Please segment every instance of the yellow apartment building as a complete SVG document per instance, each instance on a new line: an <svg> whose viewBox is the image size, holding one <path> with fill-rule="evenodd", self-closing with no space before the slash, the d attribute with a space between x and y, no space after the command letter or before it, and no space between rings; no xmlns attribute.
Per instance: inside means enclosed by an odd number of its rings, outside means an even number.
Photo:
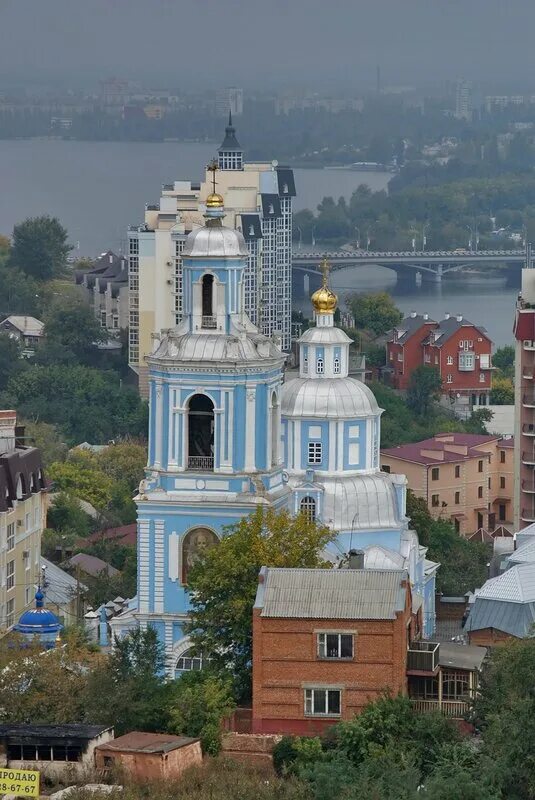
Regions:
<svg viewBox="0 0 535 800"><path fill-rule="evenodd" d="M20 430L16 430L16 411L2 410L0 414L0 631L4 631L14 624L25 609L33 605L35 589L40 579L40 561L41 537L46 515L45 484L39 449L20 444Z"/></svg>
<svg viewBox="0 0 535 800"><path fill-rule="evenodd" d="M409 488L419 497L424 498L433 517L451 521L459 533L468 535L481 528L491 531L498 525L512 525L513 509L514 437L457 433L444 433L419 442L381 450L381 467L384 471L406 474Z"/></svg>

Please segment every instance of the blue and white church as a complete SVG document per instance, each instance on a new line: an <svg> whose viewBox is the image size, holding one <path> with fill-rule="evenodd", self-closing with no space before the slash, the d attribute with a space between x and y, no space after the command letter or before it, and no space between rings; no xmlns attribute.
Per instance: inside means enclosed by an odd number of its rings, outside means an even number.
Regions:
<svg viewBox="0 0 535 800"><path fill-rule="evenodd" d="M277 341L261 334L244 312L244 272L249 254L241 232L223 226L223 198L215 190L206 200L205 224L188 235L183 253L183 319L176 328L158 333L149 360L150 405L148 466L138 494L138 590L127 610L110 621L112 635L119 637L135 627L153 625L165 647L168 677L201 667L202 658L193 654L183 628L189 613L188 572L204 549L216 545L228 527L254 512L259 507L300 511L332 528L338 534L329 556L338 565L353 548L365 551L365 567L407 567L419 602L424 603L425 634L434 630L434 577L437 566L428 561L405 515L406 479L379 470L380 409L370 388L348 376L349 337L333 325L336 297L328 287L326 270L323 287L312 296L316 323L299 341L301 359L300 376L283 383L285 358Z"/></svg>
<svg viewBox="0 0 535 800"><path fill-rule="evenodd" d="M324 284L311 296L315 322L299 339L299 376L284 383L282 393L282 431L283 455L288 482L292 491L291 506L294 513L304 512L337 532L328 554L334 564L344 565L351 550L363 551L365 568L408 569L416 600L423 605L424 636L431 636L435 626L435 575L439 565L426 559L426 548L420 547L417 534L410 529L406 511L407 482L405 476L382 472L379 467L381 410L370 387L349 376L349 347L352 340L333 323L338 299L327 285L328 263L323 261Z"/></svg>

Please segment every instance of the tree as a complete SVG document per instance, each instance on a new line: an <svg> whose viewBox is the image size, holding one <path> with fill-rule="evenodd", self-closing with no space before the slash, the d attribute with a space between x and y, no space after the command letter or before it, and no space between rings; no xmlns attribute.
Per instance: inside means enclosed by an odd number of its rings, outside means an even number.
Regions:
<svg viewBox="0 0 535 800"><path fill-rule="evenodd" d="M37 282L16 267L0 263L0 284L2 288L0 295L0 315L22 314L38 316L40 312L40 302L39 287Z"/></svg>
<svg viewBox="0 0 535 800"><path fill-rule="evenodd" d="M0 390L5 389L10 379L24 369L26 365L21 359L21 348L17 339L10 337L7 332L0 332Z"/></svg>
<svg viewBox="0 0 535 800"><path fill-rule="evenodd" d="M89 677L85 714L85 719L114 725L116 734L120 735L131 730L158 731L166 729L169 686L164 679L165 660L163 647L159 641L156 631L149 625L145 630L136 629L115 642L114 648L107 661L97 667Z"/></svg>
<svg viewBox="0 0 535 800"><path fill-rule="evenodd" d="M79 500L75 497L65 492L58 492L54 497L48 509L47 516L47 526L56 531L65 534L72 534L79 538L84 538L90 533L91 527L91 520L88 514L81 508Z"/></svg>
<svg viewBox="0 0 535 800"><path fill-rule="evenodd" d="M221 721L232 712L235 706L232 690L232 681L229 676L223 677L213 674L208 668L200 671L185 673L174 683L169 701L170 730L176 733L192 737L200 737L203 752L212 755L217 755L221 748Z"/></svg>
<svg viewBox="0 0 535 800"><path fill-rule="evenodd" d="M497 368L505 377L513 378L514 374L515 354L515 349L513 345L506 345L496 350L492 358L493 366Z"/></svg>
<svg viewBox="0 0 535 800"><path fill-rule="evenodd" d="M113 481L98 468L98 463L93 455L82 450L71 453L67 461L51 464L48 470L48 476L53 483L56 491L68 493L88 502L98 510L105 510L111 502L112 497Z"/></svg>
<svg viewBox="0 0 535 800"><path fill-rule="evenodd" d="M502 405L507 405L514 404L514 387L513 382L510 378L495 376L492 382L492 387L490 397L491 404Z"/></svg>
<svg viewBox="0 0 535 800"><path fill-rule="evenodd" d="M347 296L346 301L355 319L356 328L370 330L377 336L384 334L402 320L403 316L388 293L384 292L364 294L355 293Z"/></svg>
<svg viewBox="0 0 535 800"><path fill-rule="evenodd" d="M92 310L81 298L64 296L55 299L50 306L44 318L44 326L45 342L40 354L40 359L46 363L48 354L52 353L52 362L62 360L90 365L95 359L97 352L96 346L107 341L108 337L107 331L100 326Z"/></svg>
<svg viewBox="0 0 535 800"><path fill-rule="evenodd" d="M488 546L482 543L469 541L458 534L449 522L442 520L434 520L429 529L428 554L429 559L439 562L441 566L437 573L437 591L452 596L460 596L481 586L486 580L488 576L487 564L491 555Z"/></svg>
<svg viewBox="0 0 535 800"><path fill-rule="evenodd" d="M132 389L124 387L115 373L101 371L83 366L65 365L44 366L36 365L11 378L5 391L0 398L0 405L16 408L23 417L55 424L70 446L85 441L100 443L125 435L141 436L145 434L147 427L147 406Z"/></svg>
<svg viewBox="0 0 535 800"><path fill-rule="evenodd" d="M238 700L250 698L250 675L252 652L252 610L258 585L258 577L261 566L282 567L317 567L323 564L319 553L334 536L331 531L310 521L303 514L293 517L285 511L279 513L259 508L254 514L233 526L217 546L209 549L189 573L190 600L192 608L187 630L197 651L211 655L213 669L234 677Z"/></svg>
<svg viewBox="0 0 535 800"><path fill-rule="evenodd" d="M66 230L60 223L58 219L48 216L42 216L33 218L29 218L14 227L10 260L10 264L19 268L27 275L41 281L45 281L53 277L62 275L65 271L67 257L72 248L67 241L68 235Z"/></svg>
<svg viewBox="0 0 535 800"><path fill-rule="evenodd" d="M131 491L136 490L144 476L144 472L147 460L147 450L146 445L127 441L110 445L96 456L97 464L104 473L114 480L126 483Z"/></svg>
<svg viewBox="0 0 535 800"><path fill-rule="evenodd" d="M439 369L433 366L420 365L411 372L408 385L407 396L407 404L414 412L420 416L427 416L431 411L433 402L439 399L442 386L442 382Z"/></svg>
<svg viewBox="0 0 535 800"><path fill-rule="evenodd" d="M11 244L9 238L3 235L0 235L0 267L4 266L7 262L10 256Z"/></svg>
<svg viewBox="0 0 535 800"><path fill-rule="evenodd" d="M430 513L426 502L424 498L417 496L410 488L407 490L406 509L407 515L411 522L411 527L417 533L420 545L426 546L429 542L429 533L434 521Z"/></svg>
<svg viewBox="0 0 535 800"><path fill-rule="evenodd" d="M57 426L49 424L45 422L33 421L21 419L21 424L25 429L26 442L39 449L44 466L46 467L54 462L60 462L65 460L68 449L67 445L63 442L59 432Z"/></svg>
<svg viewBox="0 0 535 800"><path fill-rule="evenodd" d="M0 720L4 723L14 722L68 723L78 722L83 718L88 669L96 663L99 657L77 643L67 643L63 647L43 652L42 647L37 643L22 647L19 635L10 635L1 639L0 656Z"/></svg>
<svg viewBox="0 0 535 800"><path fill-rule="evenodd" d="M530 800L535 797L535 766L532 743L535 735L535 694L533 677L535 673L535 639L529 638L524 640L504 642L499 648L492 648L490 661L483 675L480 693L475 705L475 713L483 730L484 754L492 768L495 781L502 791L502 796L508 800Z"/></svg>

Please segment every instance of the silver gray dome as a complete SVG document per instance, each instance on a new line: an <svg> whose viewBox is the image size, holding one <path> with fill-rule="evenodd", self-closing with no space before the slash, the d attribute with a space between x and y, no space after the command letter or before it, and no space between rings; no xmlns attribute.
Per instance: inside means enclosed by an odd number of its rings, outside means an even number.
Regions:
<svg viewBox="0 0 535 800"><path fill-rule="evenodd" d="M349 419L377 416L381 412L374 395L368 386L357 380L349 377L344 378L338 377L331 379L327 378L319 379L295 378L284 384L282 390L281 406L282 416L294 418Z"/></svg>
<svg viewBox="0 0 535 800"><path fill-rule="evenodd" d="M245 336L239 336L216 334L199 334L191 333L183 334L171 331L163 336L155 351L148 357L149 363L153 361L221 362L255 362L274 359L281 364L285 358L271 340L260 334L249 334Z"/></svg>
<svg viewBox="0 0 535 800"><path fill-rule="evenodd" d="M220 257L227 258L248 256L248 252L243 235L239 231L223 226L203 226L192 231L187 237L182 255L188 257Z"/></svg>

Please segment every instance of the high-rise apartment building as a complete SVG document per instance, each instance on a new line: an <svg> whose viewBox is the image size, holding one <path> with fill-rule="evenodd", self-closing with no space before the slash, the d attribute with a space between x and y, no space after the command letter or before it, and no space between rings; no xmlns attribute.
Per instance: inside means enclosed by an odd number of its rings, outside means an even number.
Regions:
<svg viewBox="0 0 535 800"><path fill-rule="evenodd" d="M238 116L243 114L243 89L235 87L228 87L217 90L215 98L215 114L225 118L229 112L234 116Z"/></svg>
<svg viewBox="0 0 535 800"><path fill-rule="evenodd" d="M252 322L267 336L279 335L284 352L290 349L291 333L292 201L296 194L293 171L276 163L246 162L230 116L224 140L218 151L218 169L215 175L217 192L223 196L225 207L225 225L240 230L245 239L249 255L244 281L245 309ZM138 375L140 394L147 396L147 369L145 358L152 350L152 334L175 327L182 319L182 275L181 256L187 234L202 225L206 198L213 190L213 172L207 169L203 181L198 183L182 180L163 186L159 204L146 206L144 223L128 230L129 276L129 365Z"/></svg>
<svg viewBox="0 0 535 800"><path fill-rule="evenodd" d="M455 117L459 119L463 119L470 120L472 117L472 84L465 80L461 79L457 81L456 88L456 94Z"/></svg>
<svg viewBox="0 0 535 800"><path fill-rule="evenodd" d="M40 579L40 560L41 536L45 521L45 486L39 449L21 444L17 438L15 410L0 411L0 632L8 629L18 620L22 612L33 604L36 587Z"/></svg>
<svg viewBox="0 0 535 800"><path fill-rule="evenodd" d="M515 532L535 521L535 269L526 268L522 270L522 287L518 298L514 325L515 345L515 422L514 521ZM531 266L531 258L528 251L527 265Z"/></svg>

